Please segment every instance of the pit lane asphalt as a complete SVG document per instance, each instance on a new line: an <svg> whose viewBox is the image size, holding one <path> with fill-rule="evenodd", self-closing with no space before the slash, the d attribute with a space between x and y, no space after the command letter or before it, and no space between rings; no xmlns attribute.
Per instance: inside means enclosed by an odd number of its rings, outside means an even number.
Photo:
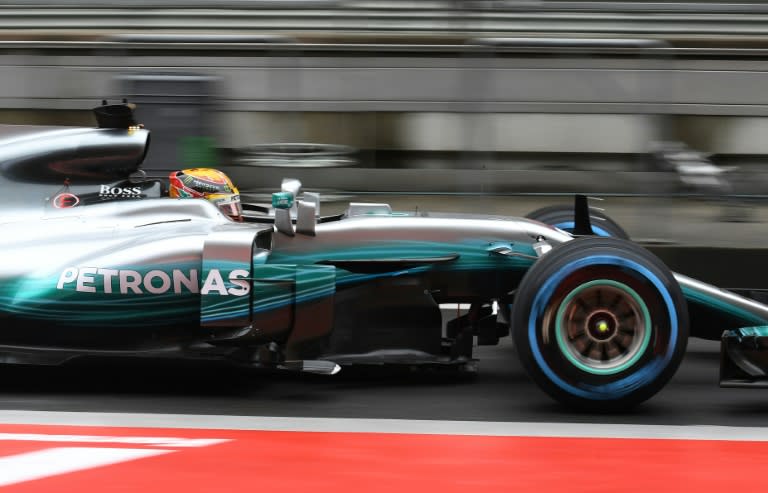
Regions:
<svg viewBox="0 0 768 493"><path fill-rule="evenodd" d="M15 410L255 416L413 419L433 420L644 424L762 426L768 423L768 389L722 389L718 387L718 343L693 339L680 369L668 386L650 400L631 412L609 415L570 412L552 401L529 380L518 363L511 342L504 341L498 346L476 347L480 362L479 374L471 378L445 374L419 373L344 372L330 377L310 375L256 372L213 365L136 362L95 362L60 368L31 368L5 367L0 374L0 410Z"/></svg>

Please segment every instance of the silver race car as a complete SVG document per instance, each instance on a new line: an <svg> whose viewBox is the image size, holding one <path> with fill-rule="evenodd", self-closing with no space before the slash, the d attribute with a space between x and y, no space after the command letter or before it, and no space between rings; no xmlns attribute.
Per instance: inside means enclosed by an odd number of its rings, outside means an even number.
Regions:
<svg viewBox="0 0 768 493"><path fill-rule="evenodd" d="M142 178L141 165L149 145L149 132L135 124L129 105L107 105L96 109L99 128L0 126L0 181L3 199L0 221L0 362L56 366L81 357L158 357L226 360L248 366L329 374L351 365L400 365L474 369L473 347L511 336L523 367L543 390L566 405L601 411L625 408L650 398L671 378L683 358L689 336L723 340L725 384L753 384L765 376L768 306L670 271L658 258L630 240L613 223L601 223L595 236L586 199L578 196L573 212L544 210L539 219L392 211L387 204L351 203L343 215L320 216L318 195L302 192L299 182L287 180L266 208L247 207L237 222L209 199L166 196L167 182ZM444 321L441 303L463 303L472 307L464 314Z"/></svg>

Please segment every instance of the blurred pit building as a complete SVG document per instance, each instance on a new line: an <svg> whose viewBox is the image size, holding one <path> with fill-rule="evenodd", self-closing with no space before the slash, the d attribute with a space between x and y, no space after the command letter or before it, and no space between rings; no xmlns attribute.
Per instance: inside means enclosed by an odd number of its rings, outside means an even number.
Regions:
<svg viewBox="0 0 768 493"><path fill-rule="evenodd" d="M145 167L158 173L187 166L214 165L227 169L247 196L273 190L286 175L331 194L567 195L573 192L623 196L733 195L757 200L768 191L764 170L768 147L768 4L713 1L501 0L410 1L318 0L57 0L17 0L0 8L0 122L92 125L90 110L104 99L137 102L139 119L153 131L153 148Z"/></svg>

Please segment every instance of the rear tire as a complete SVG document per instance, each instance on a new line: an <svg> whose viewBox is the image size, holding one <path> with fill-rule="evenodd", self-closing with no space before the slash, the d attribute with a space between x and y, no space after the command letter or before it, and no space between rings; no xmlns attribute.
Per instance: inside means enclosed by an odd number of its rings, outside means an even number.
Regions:
<svg viewBox="0 0 768 493"><path fill-rule="evenodd" d="M569 232L573 231L575 223L573 207L562 205L554 205L535 210L524 216L529 219L533 219ZM630 237L622 227L608 216L601 212L590 208L590 217L592 228L597 236L613 237L624 239L629 239Z"/></svg>
<svg viewBox="0 0 768 493"><path fill-rule="evenodd" d="M512 309L513 337L522 365L535 382L553 398L571 407L600 412L625 410L643 402L661 390L677 370L685 352L688 336L688 311L682 291L668 268L648 251L633 243L615 238L583 237L561 244L537 261L522 279Z"/></svg>

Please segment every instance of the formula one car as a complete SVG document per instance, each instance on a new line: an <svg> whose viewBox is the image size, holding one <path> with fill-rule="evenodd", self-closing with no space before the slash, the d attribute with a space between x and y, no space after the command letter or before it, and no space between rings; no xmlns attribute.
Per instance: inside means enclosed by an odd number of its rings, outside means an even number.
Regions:
<svg viewBox="0 0 768 493"><path fill-rule="evenodd" d="M565 404L603 411L629 407L651 397L672 377L684 354L689 335L717 340L726 329L728 371L734 381L749 382L765 377L764 330L739 331L739 327L768 325L768 306L672 272L652 254L602 225L603 236L593 235L588 204L579 196L573 214L549 216L573 230L569 232L534 219L420 212L400 213L385 204L351 203L343 215L320 216L318 195L301 192L298 182L287 181L266 210L250 210L243 222L235 222L207 200L163 196L164 183L142 178L141 164L149 146L149 131L136 125L128 105L106 105L96 109L99 128L0 126L0 176L4 204L0 213L0 362L55 366L83 356L170 357L224 360L249 366L330 374L350 365L397 365L472 368L474 344L493 344L511 334L525 370L544 391ZM467 314L443 321L441 303L470 304Z"/></svg>

